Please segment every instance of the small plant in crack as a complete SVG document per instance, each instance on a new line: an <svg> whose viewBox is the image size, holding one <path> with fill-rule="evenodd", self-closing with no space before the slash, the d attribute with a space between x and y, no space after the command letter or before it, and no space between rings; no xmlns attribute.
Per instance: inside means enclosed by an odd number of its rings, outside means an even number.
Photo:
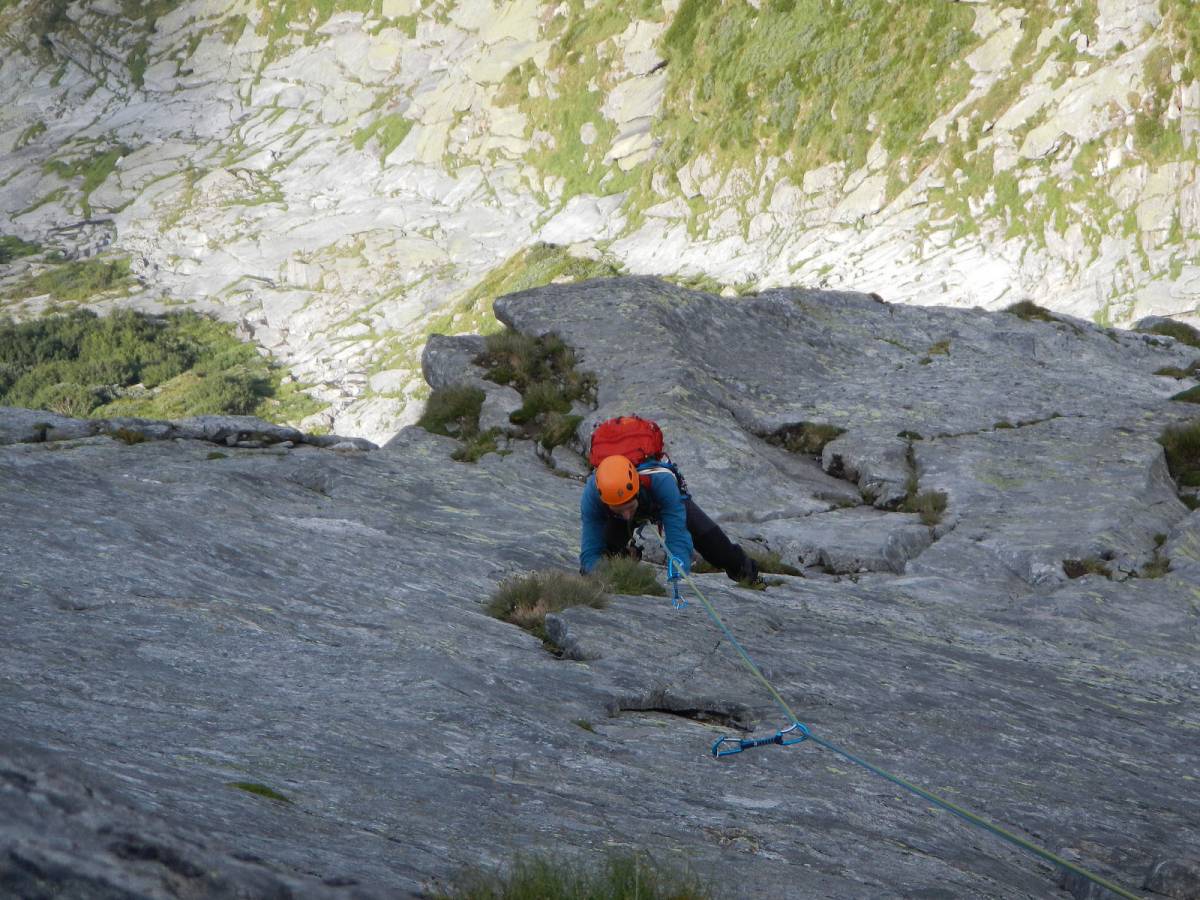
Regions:
<svg viewBox="0 0 1200 900"><path fill-rule="evenodd" d="M906 453L909 474L906 481L906 495L900 506L900 511L917 514L922 524L932 527L940 523L947 507L948 498L944 492L931 490L920 491L914 447L910 441Z"/></svg>
<svg viewBox="0 0 1200 900"><path fill-rule="evenodd" d="M1063 564L1063 569L1068 578L1075 579L1089 574L1100 575L1108 579L1112 579L1112 570L1105 560L1095 557L1087 557L1082 559L1064 559Z"/></svg>
<svg viewBox="0 0 1200 900"><path fill-rule="evenodd" d="M812 456L820 456L826 444L845 433L845 429L827 423L800 422L782 426L764 437L768 442L783 447L790 452Z"/></svg>

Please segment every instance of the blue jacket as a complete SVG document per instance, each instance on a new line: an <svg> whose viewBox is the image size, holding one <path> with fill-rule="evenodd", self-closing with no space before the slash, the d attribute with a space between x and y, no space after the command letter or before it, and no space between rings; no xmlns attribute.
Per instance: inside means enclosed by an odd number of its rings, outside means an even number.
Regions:
<svg viewBox="0 0 1200 900"><path fill-rule="evenodd" d="M681 561L685 572L690 572L693 549L693 541L686 524L687 514L678 482L673 474L661 472L649 475L650 485L641 487L638 494L638 507L633 520L634 525L647 521L662 525L665 533L665 542L672 555ZM605 529L609 520L616 518L600 498L593 473L588 479L581 498L581 541L580 564L582 571L589 572L597 565L606 550ZM662 462L656 459L647 459L638 466L639 470L662 466Z"/></svg>

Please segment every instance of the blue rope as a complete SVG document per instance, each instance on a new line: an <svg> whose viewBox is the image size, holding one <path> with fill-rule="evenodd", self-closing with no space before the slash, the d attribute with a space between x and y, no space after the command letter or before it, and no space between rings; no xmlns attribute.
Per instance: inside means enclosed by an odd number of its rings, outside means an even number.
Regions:
<svg viewBox="0 0 1200 900"><path fill-rule="evenodd" d="M1078 866L1049 851L1018 836L972 812L879 767L814 734L808 726L802 723L787 703L754 662L683 567L682 561L672 555L661 537L655 535L668 559L668 572L675 571L687 581L711 618L736 650L750 670L767 688L793 725L768 738L758 739L720 739L712 746L713 757L732 755L753 747L776 743L786 746L809 740L973 825L978 827L1053 864L1076 874L1128 900L1143 900L1139 896L1102 877ZM738 747L721 750L721 745L727 742L737 742ZM796 730L800 736L790 740L782 736Z"/></svg>

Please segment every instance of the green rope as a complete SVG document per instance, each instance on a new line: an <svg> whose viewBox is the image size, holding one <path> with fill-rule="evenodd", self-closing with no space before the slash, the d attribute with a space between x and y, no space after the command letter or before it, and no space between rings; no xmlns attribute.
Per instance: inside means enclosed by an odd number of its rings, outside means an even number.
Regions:
<svg viewBox="0 0 1200 900"><path fill-rule="evenodd" d="M688 583L708 614L727 637L751 673L763 684L790 721L808 731L808 739L838 755L960 818L1053 864L1082 877L1128 900L1143 900L1139 896L1106 879L1068 861L1057 855L1022 838L970 811L850 753L813 733L810 727L801 722L789 705L753 661L691 576L676 564L676 569ZM671 554L662 538L654 534L669 559Z"/></svg>

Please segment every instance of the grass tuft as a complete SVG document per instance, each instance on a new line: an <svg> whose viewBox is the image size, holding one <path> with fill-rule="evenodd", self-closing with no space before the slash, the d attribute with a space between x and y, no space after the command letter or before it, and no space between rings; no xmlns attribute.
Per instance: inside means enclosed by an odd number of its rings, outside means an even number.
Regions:
<svg viewBox="0 0 1200 900"><path fill-rule="evenodd" d="M601 609L608 604L603 584L596 580L572 573L550 570L509 577L501 583L485 609L489 615L518 626L546 642L549 638L545 631L545 616L572 606L588 606Z"/></svg>
<svg viewBox="0 0 1200 900"><path fill-rule="evenodd" d="M633 557L615 556L603 559L594 571L607 593L630 595L666 596L667 590L659 581L657 570Z"/></svg>
<svg viewBox="0 0 1200 900"><path fill-rule="evenodd" d="M1139 331L1146 333L1172 337L1179 342L1194 347L1200 347L1200 331L1182 322L1160 322Z"/></svg>
<svg viewBox="0 0 1200 900"><path fill-rule="evenodd" d="M439 900L711 900L714 896L708 886L689 873L660 866L646 854L609 854L600 865L588 867L567 860L542 858L519 858L506 872L491 872L479 869L469 870L458 876L446 892L433 895Z"/></svg>

